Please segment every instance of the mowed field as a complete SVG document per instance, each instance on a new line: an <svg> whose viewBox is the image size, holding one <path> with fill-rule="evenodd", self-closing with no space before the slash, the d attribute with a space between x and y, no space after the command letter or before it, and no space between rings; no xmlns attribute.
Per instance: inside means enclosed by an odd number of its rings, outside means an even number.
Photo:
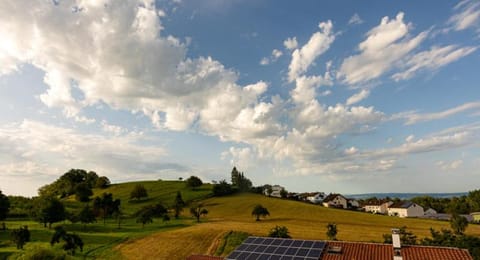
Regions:
<svg viewBox="0 0 480 260"><path fill-rule="evenodd" d="M212 254L223 235L229 231L244 231L256 236L266 236L271 228L277 225L287 226L293 238L306 239L326 239L326 225L330 222L336 223L338 231L337 237L339 240L354 241L383 242L382 234L390 233L392 228L405 226L420 238L430 235L430 228L438 229L450 227L448 222L419 219L405 219L337 209L331 209L311 204L274 198L270 198L255 194L239 194L232 196L206 199L202 202L209 212L208 216L200 224L180 229L155 234L115 247L126 259L183 259L192 253L207 254ZM269 210L270 216L257 223L251 213L255 204L261 204ZM469 225L466 234L480 235L480 225Z"/></svg>

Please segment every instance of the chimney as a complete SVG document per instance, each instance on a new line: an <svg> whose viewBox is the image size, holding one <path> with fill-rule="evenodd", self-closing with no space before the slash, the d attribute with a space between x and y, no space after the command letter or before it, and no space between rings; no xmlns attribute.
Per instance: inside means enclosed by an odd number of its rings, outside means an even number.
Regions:
<svg viewBox="0 0 480 260"><path fill-rule="evenodd" d="M392 236L393 254L394 252L393 260L401 260L403 259L401 255L401 247L400 234L400 230L398 229L392 229Z"/></svg>

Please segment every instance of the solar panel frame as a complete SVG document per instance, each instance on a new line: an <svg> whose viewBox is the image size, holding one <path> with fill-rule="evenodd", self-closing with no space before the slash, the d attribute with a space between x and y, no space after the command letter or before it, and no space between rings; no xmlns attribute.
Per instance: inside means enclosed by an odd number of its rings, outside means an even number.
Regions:
<svg viewBox="0 0 480 260"><path fill-rule="evenodd" d="M267 238L250 236L231 253L225 258L229 260L284 260L282 259L295 260L303 259L306 260L318 260L325 248L326 243L323 241L275 238Z"/></svg>

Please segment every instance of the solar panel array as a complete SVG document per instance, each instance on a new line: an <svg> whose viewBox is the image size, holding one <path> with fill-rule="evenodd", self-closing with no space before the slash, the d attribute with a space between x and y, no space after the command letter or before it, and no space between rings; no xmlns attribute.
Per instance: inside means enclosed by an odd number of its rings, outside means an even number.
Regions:
<svg viewBox="0 0 480 260"><path fill-rule="evenodd" d="M307 260L319 259L325 247L326 243L322 241L306 240L300 240L276 238L248 237L245 241L232 252L226 259L229 260L300 260L308 259Z"/></svg>

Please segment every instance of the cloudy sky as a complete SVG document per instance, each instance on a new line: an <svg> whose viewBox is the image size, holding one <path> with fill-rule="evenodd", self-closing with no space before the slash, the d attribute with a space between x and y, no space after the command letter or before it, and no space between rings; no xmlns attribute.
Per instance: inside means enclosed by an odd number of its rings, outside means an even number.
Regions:
<svg viewBox="0 0 480 260"><path fill-rule="evenodd" d="M39 187L52 181L71 168L92 170L117 182L144 179L174 179L196 175L207 181L228 179L233 164L257 185L268 183L284 185L289 191L316 191L351 193L378 192L457 192L479 188L480 170L480 2L473 1L397 2L373 1L366 5L358 1L194 0L156 1L76 0L1 0L0 8L0 189L7 194L35 195Z"/></svg>

